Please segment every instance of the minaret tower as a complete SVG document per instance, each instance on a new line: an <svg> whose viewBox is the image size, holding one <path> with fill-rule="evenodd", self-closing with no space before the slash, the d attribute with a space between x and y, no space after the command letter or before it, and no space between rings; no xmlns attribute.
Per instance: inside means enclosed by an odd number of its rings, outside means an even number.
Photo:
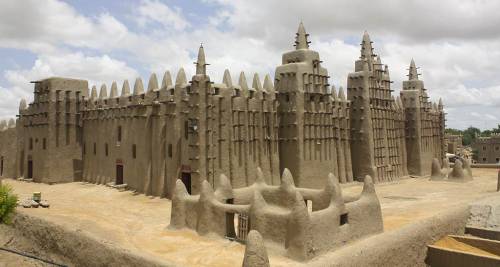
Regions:
<svg viewBox="0 0 500 267"><path fill-rule="evenodd" d="M196 65L196 73L192 78L188 92L189 96L187 125L188 135L188 159L191 172L192 193L198 193L203 179L208 180L213 186L214 182L214 173L213 158L211 148L212 132L212 115L210 107L212 106L210 94L211 90L211 83L210 78L206 73L206 62L204 49L203 45L200 45L197 60L194 64Z"/></svg>
<svg viewBox="0 0 500 267"><path fill-rule="evenodd" d="M331 113L332 105L328 88L328 71L322 67L318 52L309 49L308 35L302 22L300 23L295 38L295 49L282 55L282 65L276 68L275 77L275 88L277 89L279 106L278 111L280 117L279 136L280 171L286 168L291 170L297 186L308 187L319 187L322 182L320 177L325 177L330 172L334 173L333 155L331 153L335 150L334 139L327 134L333 132L325 122L327 111Z"/></svg>

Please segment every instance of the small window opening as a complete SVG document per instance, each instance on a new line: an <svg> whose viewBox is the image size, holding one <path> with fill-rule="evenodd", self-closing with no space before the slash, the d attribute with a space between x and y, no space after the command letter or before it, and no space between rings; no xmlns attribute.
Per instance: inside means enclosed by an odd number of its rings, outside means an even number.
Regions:
<svg viewBox="0 0 500 267"><path fill-rule="evenodd" d="M33 140L31 137L29 140L29 150L32 150L33 148Z"/></svg>
<svg viewBox="0 0 500 267"><path fill-rule="evenodd" d="M132 156L135 160L136 156L136 144L133 144L132 149Z"/></svg>
<svg viewBox="0 0 500 267"><path fill-rule="evenodd" d="M46 138L43 138L42 144L43 150L46 150Z"/></svg>
<svg viewBox="0 0 500 267"><path fill-rule="evenodd" d="M184 126L184 136L187 141L188 138L189 126L188 121L185 121Z"/></svg>
<svg viewBox="0 0 500 267"><path fill-rule="evenodd" d="M83 153L85 156L86 152L86 145L87 144L83 143Z"/></svg>
<svg viewBox="0 0 500 267"><path fill-rule="evenodd" d="M106 142L105 147L105 155L107 158L108 154L108 145Z"/></svg>
<svg viewBox="0 0 500 267"><path fill-rule="evenodd" d="M343 213L345 214L341 214L340 219L340 225L344 225L348 223L348 213Z"/></svg>
<svg viewBox="0 0 500 267"><path fill-rule="evenodd" d="M97 151L96 147L96 143L94 143L93 146L93 154L96 155L96 149Z"/></svg>
<svg viewBox="0 0 500 267"><path fill-rule="evenodd" d="M168 154L169 158L172 158L172 144L168 144Z"/></svg>
<svg viewBox="0 0 500 267"><path fill-rule="evenodd" d="M120 126L118 126L117 133L117 141L120 142L122 141L122 127Z"/></svg>

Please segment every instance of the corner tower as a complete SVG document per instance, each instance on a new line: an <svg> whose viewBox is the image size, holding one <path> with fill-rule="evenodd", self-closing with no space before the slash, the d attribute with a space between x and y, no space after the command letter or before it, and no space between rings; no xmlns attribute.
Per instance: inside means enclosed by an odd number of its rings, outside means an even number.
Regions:
<svg viewBox="0 0 500 267"><path fill-rule="evenodd" d="M406 174L404 143L404 130L400 123L402 111L397 106L391 94L389 70L387 66L382 64L380 56L374 54L370 37L366 31L362 39L360 57L355 63L355 71L349 74L347 83L348 89L348 99L351 103L350 113L351 123L351 138L352 160L354 177L361 179L367 175L372 176L375 181L389 181Z"/></svg>
<svg viewBox="0 0 500 267"><path fill-rule="evenodd" d="M434 157L441 161L444 156L444 151L443 147L444 139L444 116L442 103L438 106L429 101L427 90L424 86L424 82L420 80L418 70L413 59L412 59L409 67L408 80L403 82L403 90L400 92L405 114L406 147L408 162L408 174L421 176L430 174L431 166Z"/></svg>

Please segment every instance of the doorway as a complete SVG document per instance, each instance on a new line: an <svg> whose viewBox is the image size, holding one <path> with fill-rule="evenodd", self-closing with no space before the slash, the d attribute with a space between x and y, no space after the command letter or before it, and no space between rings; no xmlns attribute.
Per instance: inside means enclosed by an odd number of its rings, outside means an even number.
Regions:
<svg viewBox="0 0 500 267"><path fill-rule="evenodd" d="M28 163L27 178L29 179L33 179L33 162L30 158L27 163Z"/></svg>
<svg viewBox="0 0 500 267"><path fill-rule="evenodd" d="M121 164L117 164L116 167L116 178L115 185L119 185L123 184L123 165Z"/></svg>
<svg viewBox="0 0 500 267"><path fill-rule="evenodd" d="M181 179L184 184L186 188L188 193L191 194L191 173L183 172L182 173Z"/></svg>

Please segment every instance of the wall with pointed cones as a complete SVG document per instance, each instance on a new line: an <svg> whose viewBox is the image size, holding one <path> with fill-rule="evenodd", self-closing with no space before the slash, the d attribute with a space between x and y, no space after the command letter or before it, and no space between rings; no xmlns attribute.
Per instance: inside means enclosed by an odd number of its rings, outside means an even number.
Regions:
<svg viewBox="0 0 500 267"><path fill-rule="evenodd" d="M253 183L253 170L259 165L266 174L270 184L277 183L279 175L278 165L279 161L278 151L276 103L273 84L269 76L265 78L263 86L258 75L254 75L251 86L249 85L245 74L241 72L238 82L234 84L228 70L225 74L222 83L218 84L212 82L201 65L206 66L202 46L197 64L197 74L188 82L183 69L180 70L173 84L170 72L165 73L160 87L155 73L150 76L146 91L140 78L134 82L132 95L128 81L123 82L121 96L116 92L116 84L113 82L111 96L107 97L106 86L102 85L98 98L96 90L92 90L91 98L85 102L82 109L84 165L83 180L99 183L122 183L116 179L118 166L123 169L123 181L129 189L145 194L170 197L176 178L182 178L189 186L189 191L194 193L199 192L202 181L206 180L214 186L217 182L216 177L222 173L228 173L232 185L238 188Z"/></svg>
<svg viewBox="0 0 500 267"><path fill-rule="evenodd" d="M295 41L295 50L283 54L281 65L276 68L274 82L268 74L262 83L258 75L248 76L243 72L233 81L229 71L225 71L222 83L213 83L208 75L204 47L200 47L196 64L196 73L189 81L183 69L178 72L174 82L169 72L165 73L160 84L157 75L152 73L146 86L139 77L131 84L125 80L119 93L117 82L89 89L86 81L60 78L50 78L35 83L35 100L28 105L22 100L16 129L15 152L9 152L7 161L15 160L13 176L18 177L30 177L39 182L57 182L81 180L98 183L125 183L129 189L150 195L170 197L177 178L184 179L190 192L198 193L204 180L216 187L219 174L227 173L233 188L245 187L254 182L253 169L260 167L271 184L278 184L280 171L289 168L294 174L295 183L302 187L319 188L326 182L324 174L330 172L338 177L341 183L364 179L365 175L371 175L375 182L393 180L408 174L424 175L431 170L432 158L442 159L444 151L444 117L443 106L430 103L413 61L410 68L409 80L404 83L401 98L392 96L388 67L383 65L380 57L373 53L372 43L367 33L363 36L360 59L355 62L355 72L349 74L347 85L347 98L343 88L336 89L330 86L328 72L321 64L319 53L310 49L309 36L301 22Z"/></svg>
<svg viewBox="0 0 500 267"><path fill-rule="evenodd" d="M192 195L188 193L183 182L178 179L172 201L171 218L169 228L173 230L177 229L188 228L195 230L201 235L215 234L219 236L245 241L249 230L256 230L261 234L265 244L283 249L283 254L296 260L303 261L310 259L325 252L342 246L357 239L383 231L383 224L380 204L371 177L367 176L364 180L363 192L357 197L346 199L342 196L342 191L338 179L331 173L324 179L325 183L321 189L313 189L296 187L293 176L289 170L285 168L279 185L267 185L265 176L261 170L257 167L253 184L247 187L233 189L229 180L225 175L220 175L218 185L214 189L207 181L203 181L200 194ZM235 229L235 216L238 216L238 225Z"/></svg>

